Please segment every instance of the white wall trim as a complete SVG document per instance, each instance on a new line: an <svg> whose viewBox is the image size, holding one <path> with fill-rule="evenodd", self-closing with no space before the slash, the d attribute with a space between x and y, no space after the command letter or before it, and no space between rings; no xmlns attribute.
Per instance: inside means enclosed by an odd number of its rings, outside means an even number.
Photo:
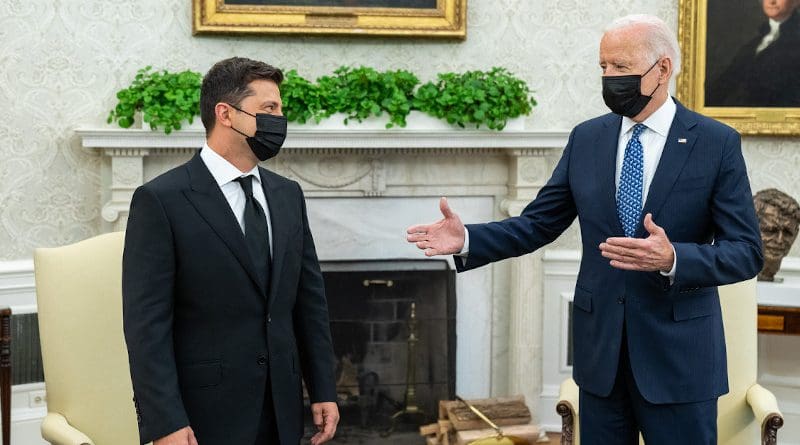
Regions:
<svg viewBox="0 0 800 445"><path fill-rule="evenodd" d="M14 314L32 313L36 311L35 285L34 272L34 265L32 259L26 259L24 260L0 261L0 305L9 306Z"/></svg>

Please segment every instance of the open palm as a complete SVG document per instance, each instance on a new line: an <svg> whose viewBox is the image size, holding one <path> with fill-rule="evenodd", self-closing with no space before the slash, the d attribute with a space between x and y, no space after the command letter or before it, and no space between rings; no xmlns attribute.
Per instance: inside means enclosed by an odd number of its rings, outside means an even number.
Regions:
<svg viewBox="0 0 800 445"><path fill-rule="evenodd" d="M460 253L464 247L465 237L464 226L459 217L450 209L445 197L440 200L440 210L444 218L434 223L425 225L416 225L412 226L407 229L407 240L411 243L415 243L418 248L424 251L426 256L444 255Z"/></svg>

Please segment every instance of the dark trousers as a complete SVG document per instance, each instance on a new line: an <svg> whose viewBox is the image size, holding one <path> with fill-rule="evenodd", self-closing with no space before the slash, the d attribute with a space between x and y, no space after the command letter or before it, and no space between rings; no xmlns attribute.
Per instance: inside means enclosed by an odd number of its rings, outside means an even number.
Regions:
<svg viewBox="0 0 800 445"><path fill-rule="evenodd" d="M625 333L623 333L620 361L614 387L608 397L599 397L580 389L579 401L580 435L582 445L638 445L638 436L640 431L647 445L717 445L717 399L692 403L670 404L653 404L644 399L638 389L631 369Z"/></svg>
<svg viewBox="0 0 800 445"><path fill-rule="evenodd" d="M258 430L258 434L254 445L279 445L280 441L278 433L277 424L273 405L273 401L271 393L271 387L268 380L266 387L263 406Z"/></svg>

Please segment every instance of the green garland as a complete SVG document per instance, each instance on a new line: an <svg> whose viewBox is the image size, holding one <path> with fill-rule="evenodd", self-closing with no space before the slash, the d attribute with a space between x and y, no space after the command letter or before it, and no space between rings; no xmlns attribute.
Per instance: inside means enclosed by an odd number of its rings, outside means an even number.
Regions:
<svg viewBox="0 0 800 445"><path fill-rule="evenodd" d="M494 67L489 72L479 71L439 74L436 82L421 84L416 75L404 70L380 71L367 67L351 68L343 65L331 75L319 77L315 83L305 79L294 70L288 71L280 89L284 105L283 111L288 120L302 124L312 121L318 123L336 113L346 114L344 125L353 119L360 121L373 116L389 115L388 128L406 126L406 119L411 110L417 110L463 128L469 125L479 129L482 125L494 130L502 130L509 119L530 114L536 103L527 84L504 68ZM199 98L202 79L200 73L185 71L180 73L154 72L148 66L138 72L130 86L117 93L118 103L108 116L108 124L116 120L120 127L127 128L132 125L135 111L143 111L143 120L155 129L163 126L165 133L181 128L181 123L199 115Z"/></svg>
<svg viewBox="0 0 800 445"><path fill-rule="evenodd" d="M128 128L133 125L135 112L142 111L142 122L149 123L152 129L164 128L165 133L169 134L173 130L180 130L182 122L187 121L191 124L194 117L199 115L199 104L202 76L198 73L188 70L177 73L171 73L165 70L153 72L151 65L139 70L130 86L117 92L118 103L110 112L106 122L111 123L116 120L121 128Z"/></svg>

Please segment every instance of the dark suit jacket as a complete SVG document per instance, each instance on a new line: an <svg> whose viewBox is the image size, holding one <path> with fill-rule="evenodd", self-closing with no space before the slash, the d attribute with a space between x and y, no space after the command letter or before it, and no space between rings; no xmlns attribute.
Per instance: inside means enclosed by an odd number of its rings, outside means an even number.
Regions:
<svg viewBox="0 0 800 445"><path fill-rule="evenodd" d="M778 38L757 55L756 50L763 38L769 31L768 23L763 25L758 36L749 42L739 50L733 60L720 77L707 84L706 106L775 107L800 107L800 10L796 10L792 16L781 24Z"/></svg>
<svg viewBox="0 0 800 445"><path fill-rule="evenodd" d="M709 400L727 392L726 354L717 286L754 277L762 266L761 241L738 134L732 129L679 105L641 215L651 212L656 223L664 228L676 248L677 262L674 285L657 272L630 272L612 268L597 247L608 238L624 236L616 211L615 194L616 157L621 117L611 113L576 126L550 180L520 216L489 224L467 225L471 244L465 266L456 260L459 271L475 268L497 260L529 253L556 239L578 216L584 248L573 301L574 379L583 390L602 397L611 393L618 367L623 325L627 333L630 360L640 392L651 403L675 403ZM635 237L647 237L641 221Z"/></svg>
<svg viewBox="0 0 800 445"><path fill-rule="evenodd" d="M303 194L298 184L261 168L260 173L271 216L273 231L273 256L270 289L259 283L240 227L216 182L198 154L193 159L138 188L133 196L127 228L123 262L123 297L124 325L142 444L190 425L202 445L251 445L256 438L265 392L271 390L282 444L297 444L303 433L303 399L301 375L304 379L312 402L335 401L334 364L324 286L308 222Z"/></svg>

